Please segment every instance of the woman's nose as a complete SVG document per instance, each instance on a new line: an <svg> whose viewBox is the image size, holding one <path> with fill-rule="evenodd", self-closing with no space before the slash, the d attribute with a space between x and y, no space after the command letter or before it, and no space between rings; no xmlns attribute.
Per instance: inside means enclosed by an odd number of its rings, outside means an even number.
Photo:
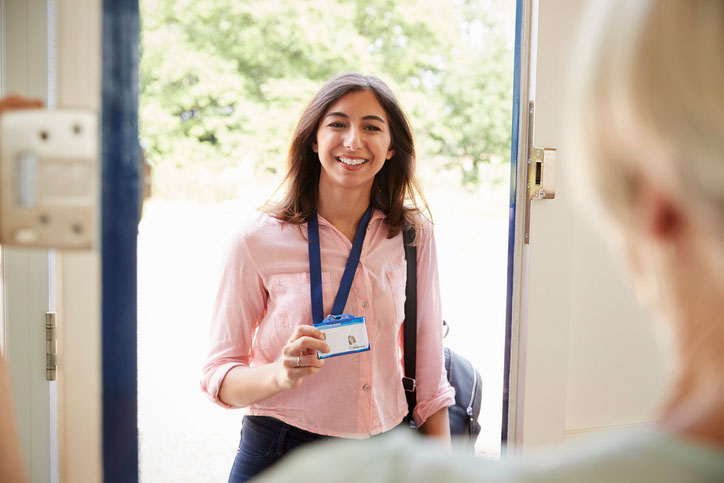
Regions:
<svg viewBox="0 0 724 483"><path fill-rule="evenodd" d="M345 134L343 141L345 148L352 149L357 149L362 147L361 139L356 129L350 128Z"/></svg>

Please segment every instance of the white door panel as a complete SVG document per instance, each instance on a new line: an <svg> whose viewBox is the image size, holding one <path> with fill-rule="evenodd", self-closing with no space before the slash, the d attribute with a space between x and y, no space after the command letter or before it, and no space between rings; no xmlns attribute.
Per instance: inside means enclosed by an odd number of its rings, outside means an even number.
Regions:
<svg viewBox="0 0 724 483"><path fill-rule="evenodd" d="M533 200L530 213L530 245L521 249L523 279L520 309L520 341L517 348L518 380L512 391L517 405L515 432L508 437L516 444L531 447L563 441L566 436L650 421L657 401L664 387L664 373L649 318L641 312L628 284L595 228L604 222L579 213L571 184L576 179L565 177L566 165L577 161L568 156L563 143L563 107L566 100L566 79L584 3L580 0L542 0L532 5L531 51L530 96L535 102L534 145L557 148L559 169L555 200Z"/></svg>
<svg viewBox="0 0 724 483"><path fill-rule="evenodd" d="M649 421L663 392L665 381L663 368L666 362L657 343L654 322L633 297L633 288L622 263L611 254L598 232L584 221L574 237L572 255L570 320L567 385L566 434L594 429L623 426Z"/></svg>
<svg viewBox="0 0 724 483"><path fill-rule="evenodd" d="M48 251L4 248L6 329L5 337L6 355L11 372L14 401L22 448L29 474L32 482L47 482L51 480L50 449L51 430L50 397L50 384L45 378L46 371L45 348L45 314L48 309Z"/></svg>
<svg viewBox="0 0 724 483"><path fill-rule="evenodd" d="M56 416L51 399L56 384L46 381L45 313L49 310L49 258L47 250L36 250L5 248L3 252L4 285L2 306L5 318L4 331L4 348L11 374L14 402L22 448L31 481L44 483L56 480L55 458L51 454L51 442L56 438L57 430L55 426ZM47 37L47 0L14 1L2 0L2 22L2 94L14 93L46 100L48 89Z"/></svg>

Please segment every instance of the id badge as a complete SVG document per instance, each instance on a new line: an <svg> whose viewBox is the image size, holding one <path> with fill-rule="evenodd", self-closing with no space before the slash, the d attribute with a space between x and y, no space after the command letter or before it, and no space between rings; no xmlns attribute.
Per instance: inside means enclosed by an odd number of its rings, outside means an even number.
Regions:
<svg viewBox="0 0 724 483"><path fill-rule="evenodd" d="M370 350L370 344L368 338L365 319L363 316L357 317L350 314L344 314L340 315L331 315L326 318L320 323L314 325L314 327L323 332L326 336L326 342L330 348L328 353L317 352L319 359L322 359Z"/></svg>

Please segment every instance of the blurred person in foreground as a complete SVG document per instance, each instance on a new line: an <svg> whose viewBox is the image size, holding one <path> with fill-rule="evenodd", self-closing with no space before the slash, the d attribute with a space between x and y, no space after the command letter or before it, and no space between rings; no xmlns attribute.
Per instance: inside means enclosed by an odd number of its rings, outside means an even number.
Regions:
<svg viewBox="0 0 724 483"><path fill-rule="evenodd" d="M0 482L6 482L21 483L27 480L22 454L18 438L12 398L10 375L5 361L4 354L0 354ZM8 96L0 100L0 116L5 111L13 109L38 108L43 106L41 101L14 96Z"/></svg>
<svg viewBox="0 0 724 483"><path fill-rule="evenodd" d="M613 243L628 266L638 295L660 316L660 328L669 334L676 373L668 395L653 426L620 434L614 438L524 458L511 457L499 463L447 453L405 434L396 434L369 444L339 444L303 451L269 473L263 481L383 481L436 482L440 481L603 482L724 482L724 0L622 0L596 3L607 10L599 16L578 71L576 105L582 112L572 116L570 161L583 160L581 171L614 229Z"/></svg>

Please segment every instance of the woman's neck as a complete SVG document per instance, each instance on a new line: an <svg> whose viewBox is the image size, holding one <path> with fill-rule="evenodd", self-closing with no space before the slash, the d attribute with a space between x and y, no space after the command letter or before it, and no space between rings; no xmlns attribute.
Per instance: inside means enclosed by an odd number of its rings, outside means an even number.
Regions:
<svg viewBox="0 0 724 483"><path fill-rule="evenodd" d="M324 187L320 185L317 207L318 214L331 223L352 242L360 222L370 203L370 190L350 190L340 187Z"/></svg>
<svg viewBox="0 0 724 483"><path fill-rule="evenodd" d="M724 310L724 288L708 270L695 268L702 263L689 260L687 266L678 270L668 296L671 306L669 323L673 331L676 357L676 372L670 396L662 409L661 421L664 426L685 436L724 448L724 361L724 321L722 317Z"/></svg>
<svg viewBox="0 0 724 483"><path fill-rule="evenodd" d="M691 439L703 442L724 449L724 391L724 384L721 376L724 366L707 358L707 370L695 369L700 363L684 361L684 367L677 376L676 381L673 385L673 391L663 407L660 416L661 423L665 428Z"/></svg>

